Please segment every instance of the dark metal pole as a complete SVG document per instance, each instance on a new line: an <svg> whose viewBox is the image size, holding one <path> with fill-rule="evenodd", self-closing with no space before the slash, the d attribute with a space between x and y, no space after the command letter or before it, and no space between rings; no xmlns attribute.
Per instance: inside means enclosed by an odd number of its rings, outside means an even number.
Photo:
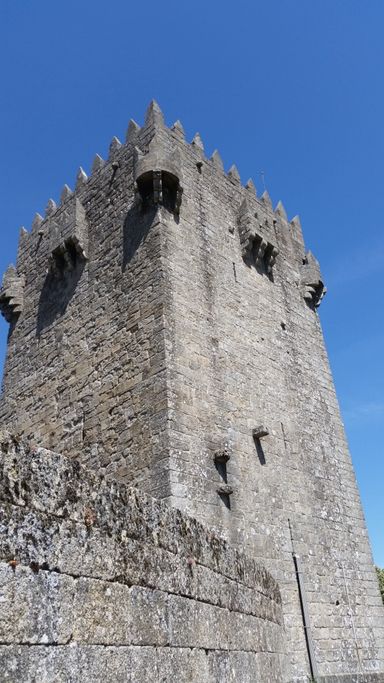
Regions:
<svg viewBox="0 0 384 683"><path fill-rule="evenodd" d="M314 681L316 681L319 675L315 658L314 645L311 632L309 615L305 589L303 581L300 559L295 550L292 529L290 519L288 519L292 548L292 553L295 569L298 587L301 608L304 630L311 673L311 675Z"/></svg>

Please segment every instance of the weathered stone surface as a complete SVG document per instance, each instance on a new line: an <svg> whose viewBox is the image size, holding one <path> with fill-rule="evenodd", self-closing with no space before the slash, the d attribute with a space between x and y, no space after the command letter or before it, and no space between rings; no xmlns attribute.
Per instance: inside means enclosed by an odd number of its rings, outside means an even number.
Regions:
<svg viewBox="0 0 384 683"><path fill-rule="evenodd" d="M76 544L88 550L94 543L92 534L96 535L95 550L92 565L103 542L110 548L115 547L118 552L134 559L137 552L146 553L145 544L153 545L157 560L162 561L161 576L166 576L167 565L181 550L185 560L182 569L191 582L195 571L204 568L228 578L228 586L234 581L259 591L261 595L282 604L278 584L263 567L234 549L224 540L191 517L121 483L110 481L86 469L78 462L36 447L17 442L9 433L0 432L0 500L2 507L3 528L14 533L1 537L4 556L29 552L35 546L48 555L31 558L41 564L50 560L51 566L67 557L77 566L79 559L74 552ZM112 558L107 553L107 564L103 563L103 571L112 571ZM176 565L172 564L169 572L173 582L177 583ZM198 581L200 591L204 591L204 579ZM157 561L151 569L159 576ZM125 563L140 576L140 569ZM28 537L33 543L28 549ZM104 532L106 541L101 538ZM82 573L75 569L73 573Z"/></svg>
<svg viewBox="0 0 384 683"><path fill-rule="evenodd" d="M151 103L144 127L131 126L128 144L113 146L113 155L58 208L50 201L45 221L37 220L31 234L21 234L16 272L23 280L23 307L11 326L0 411L0 422L34 443L80 460L103 477L81 476L58 456L34 455L35 470L6 463L4 473L4 514L14 532L3 542L5 551L49 557L49 566L78 567L81 558L90 576L104 581L119 576L119 563L125 561L123 585L140 583L173 596L200 598L201 602L263 619L269 601L275 604L273 622L279 622L277 585L261 567L235 551L240 548L272 572L281 590L292 680L302 681L310 674L292 547L299 555L317 666L322 677L380 674L384 667L384 618L364 520L316 309L324 290L318 263L306 253L299 219L288 222L281 205L274 213L268 192L258 199L252 186L247 189L223 172L219 156L206 160L199 138L188 145L179 131L167 129L157 103ZM74 200L82 205L86 242L85 256L73 269L60 250L66 266L62 276L47 280L47 265L53 249L51 229ZM150 201L146 202L146 177L141 185L142 203L137 195L137 161L160 159L150 171L163 172L163 162L173 159L183 193L176 211L169 211L169 194L176 186L152 174ZM179 512L166 513L164 507L122 487L122 482L138 488L199 519L205 530ZM217 680L239 670L221 652L206 669ZM36 551L27 533L31 514L39 540ZM267 426L268 435L256 440L252 431L259 425ZM217 463L213 454L227 449L231 459ZM219 530L229 541L228 546L217 540L214 530ZM224 486L234 490L230 498L217 492ZM46 520L55 542L50 544ZM250 595L257 583L257 601ZM136 551L144 562L135 564Z"/></svg>
<svg viewBox="0 0 384 683"><path fill-rule="evenodd" d="M7 321L12 324L16 322L23 308L24 277L19 275L13 265L10 265L4 275L1 288L0 289L0 311Z"/></svg>
<svg viewBox="0 0 384 683"><path fill-rule="evenodd" d="M4 432L0 436L0 665L10 681L33 681L37 671L41 681L71 680L78 681L110 680L159 681L170 680L215 681L216 660L224 652L237 658L239 653L269 653L270 666L278 680L287 681L284 654L284 630L280 595L276 582L263 568L231 548L227 542L184 514L138 491L99 477L75 461L45 450L26 446ZM145 678L147 666L153 679Z"/></svg>
<svg viewBox="0 0 384 683"><path fill-rule="evenodd" d="M257 682L282 683L281 670L276 669L275 656L265 653L209 651L189 648L115 647L104 647L81 645L70 645L50 648L39 646L0 646L0 666L6 683L37 683L103 683L110 681L121 683L175 683L223 683L253 683ZM372 678L372 683L382 683L378 678ZM352 679L343 682L339 683L352 683Z"/></svg>
<svg viewBox="0 0 384 683"><path fill-rule="evenodd" d="M320 271L320 267L318 262L311 252L308 252L303 260L303 263L301 267L301 275L303 298L309 303L316 307L320 305L322 299L326 293L326 288L324 285L322 276Z"/></svg>

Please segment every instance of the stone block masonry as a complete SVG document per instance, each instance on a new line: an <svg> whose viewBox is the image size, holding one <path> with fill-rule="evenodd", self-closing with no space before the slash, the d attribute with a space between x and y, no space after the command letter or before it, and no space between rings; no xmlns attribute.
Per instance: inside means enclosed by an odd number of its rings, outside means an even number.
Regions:
<svg viewBox="0 0 384 683"><path fill-rule="evenodd" d="M45 450L18 443L8 434L1 433L0 438L0 677L1 683L57 682L96 683L104 681L165 682L222 682L287 681L286 653L280 592L276 582L262 567L236 550L192 518L125 485L109 481L85 470L78 462Z"/></svg>
<svg viewBox="0 0 384 683"><path fill-rule="evenodd" d="M226 174L218 152L207 158L199 134L188 144L179 121L168 129L157 103L151 102L142 128L130 121L125 144L113 138L107 162L96 156L89 179L80 168L73 193L65 186L58 206L50 199L44 217L36 215L30 233L22 229L16 266L7 270L0 293L0 309L10 323L3 391L0 401L0 424L22 437L81 462L101 476L139 489L190 515L267 568L278 582L282 598L286 647L291 680L300 683L315 675L321 680L378 680L384 671L384 615L363 514L321 330L318 308L326 291L318 261L305 247L299 218L289 221L281 201L274 210L268 192L259 197L251 180L244 187L234 165Z"/></svg>

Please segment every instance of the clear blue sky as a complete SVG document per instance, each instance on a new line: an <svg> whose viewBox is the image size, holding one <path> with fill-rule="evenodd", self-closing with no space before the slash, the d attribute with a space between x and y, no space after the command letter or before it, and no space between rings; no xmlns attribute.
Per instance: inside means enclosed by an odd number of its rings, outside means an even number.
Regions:
<svg viewBox="0 0 384 683"><path fill-rule="evenodd" d="M319 258L329 291L320 312L377 563L384 567L383 513L384 343L383 305L384 261L383 209L384 109L383 79L384 67L384 0L214 0L130 2L126 0L67 0L61 4L50 0L2 0L0 14L1 112L1 228L0 271L15 259L19 226L30 226L35 211L43 212L49 196L58 199L64 182L72 186L79 164L88 171L95 152L105 156L113 134L123 139L129 117L141 123L148 101L154 97L160 102L169 124L180 118L190 139L198 129L209 153L217 146L227 167L236 162L244 183L250 175L261 188L260 170L264 168L267 187L275 203L282 198L290 217L300 213L307 244ZM7 328L3 320L0 325L0 365L3 359Z"/></svg>

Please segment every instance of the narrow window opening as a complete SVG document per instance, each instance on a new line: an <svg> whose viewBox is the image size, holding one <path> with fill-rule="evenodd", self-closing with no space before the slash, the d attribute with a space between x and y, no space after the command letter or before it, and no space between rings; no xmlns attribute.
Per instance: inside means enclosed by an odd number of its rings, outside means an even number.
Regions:
<svg viewBox="0 0 384 683"><path fill-rule="evenodd" d="M233 261L233 270L234 278L236 283L238 282L237 278L237 274L236 267L235 263Z"/></svg>

